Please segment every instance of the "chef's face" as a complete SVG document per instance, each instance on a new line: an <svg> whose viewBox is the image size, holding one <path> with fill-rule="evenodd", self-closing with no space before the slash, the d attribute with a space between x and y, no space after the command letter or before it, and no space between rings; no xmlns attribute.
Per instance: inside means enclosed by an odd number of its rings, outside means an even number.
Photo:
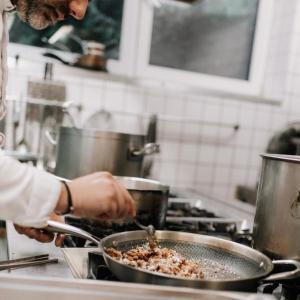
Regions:
<svg viewBox="0 0 300 300"><path fill-rule="evenodd" d="M84 17L88 4L88 0L17 0L16 5L18 14L22 20L30 25L36 29L44 29L50 25L54 25L58 21L65 19L69 14L76 19L80 20Z"/></svg>

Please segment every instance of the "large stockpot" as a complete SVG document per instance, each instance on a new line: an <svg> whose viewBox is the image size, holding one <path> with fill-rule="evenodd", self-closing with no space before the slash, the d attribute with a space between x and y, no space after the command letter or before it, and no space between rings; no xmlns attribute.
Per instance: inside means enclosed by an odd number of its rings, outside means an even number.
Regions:
<svg viewBox="0 0 300 300"><path fill-rule="evenodd" d="M300 156L278 155L263 154L262 156L263 160L257 199L253 234L254 244L254 248L265 253L274 258L283 258L300 259Z"/></svg>
<svg viewBox="0 0 300 300"><path fill-rule="evenodd" d="M159 148L156 143L145 144L145 136L141 135L136 135L114 132L103 131L91 129L81 129L73 127L60 127L57 153L56 166L54 173L58 176L69 178L71 179L98 171L108 171L114 175L140 177L142 174L143 159L145 155L158 152Z"/></svg>

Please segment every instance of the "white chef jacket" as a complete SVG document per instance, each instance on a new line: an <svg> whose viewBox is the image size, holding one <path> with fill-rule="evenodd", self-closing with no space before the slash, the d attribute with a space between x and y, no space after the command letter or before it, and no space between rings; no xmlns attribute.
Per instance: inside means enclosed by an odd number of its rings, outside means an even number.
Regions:
<svg viewBox="0 0 300 300"><path fill-rule="evenodd" d="M52 175L16 161L10 158L6 157L0 149L0 219L5 220L10 220L20 225L35 227L40 227L45 225L49 216L54 209L58 200L61 188L61 183ZM0 120L4 116L5 110L5 92L7 77L6 50L8 41L7 12L12 10L14 7L9 0L0 0L0 81ZM0 135L0 142L2 140Z"/></svg>

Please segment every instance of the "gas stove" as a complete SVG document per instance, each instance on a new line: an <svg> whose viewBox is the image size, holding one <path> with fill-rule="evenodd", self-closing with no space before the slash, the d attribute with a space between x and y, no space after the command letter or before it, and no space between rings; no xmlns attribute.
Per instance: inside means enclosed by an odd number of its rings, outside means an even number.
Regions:
<svg viewBox="0 0 300 300"><path fill-rule="evenodd" d="M204 200L198 200L187 198L169 198L166 220L164 230L185 232L203 234L209 235L243 243L247 245L251 245L252 240L249 222L253 216L249 214L248 219L239 216L236 212L232 211L233 216L223 216L213 210L206 208L206 204ZM71 217L67 217L66 220L67 223L78 227L91 233L99 238L103 238L114 233L135 230L140 230L134 223L102 222L98 222L75 218ZM79 238L66 239L65 246L70 247L83 247L86 242ZM214 206L215 210L218 206Z"/></svg>
<svg viewBox="0 0 300 300"><path fill-rule="evenodd" d="M178 231L210 235L245 244L251 247L252 241L251 231L253 223L255 208L247 204L241 203L237 201L227 202L205 196L195 197L195 194L190 194L191 198L170 198L169 201L166 219L165 230ZM75 266L71 266L73 273L79 275L78 277L105 281L119 281L112 274L106 265L101 253L95 249L91 248L85 250L85 262L80 265ZM114 233L119 232L139 229L133 224L102 223L100 224L84 220L67 218L67 223L77 226L90 232L97 237L102 238ZM257 291L257 295L266 294L271 294L277 298L283 300L285 299L300 300L300 289L296 286L291 286L275 284L260 285ZM68 238L65 243L65 247L89 247L90 245L83 240L76 238ZM63 249L69 265L79 259L71 256L69 250ZM83 270L77 271L81 268Z"/></svg>
<svg viewBox="0 0 300 300"><path fill-rule="evenodd" d="M175 198L169 199L165 225L164 230L185 232L208 235L239 242L250 246L252 241L251 231L247 228L242 228L245 221L237 217L221 217L218 214L204 208L202 201L189 199ZM135 230L140 230L134 223L127 224L125 223L109 223L105 222L97 223L83 219L67 218L66 222L70 224L81 228L91 233L99 238L103 238L114 233ZM88 254L88 273L87 277L91 279L104 280L117 280L110 272L106 266L102 254L98 251L90 251ZM65 243L67 247L86 247L90 245L87 241L74 237L69 240L69 236Z"/></svg>
<svg viewBox="0 0 300 300"><path fill-rule="evenodd" d="M250 246L252 242L252 237L246 220L235 217L223 217L205 208L204 209L203 201L199 200L185 199L170 199L167 212L166 221L166 230L188 232L213 236L239 242Z"/></svg>
<svg viewBox="0 0 300 300"><path fill-rule="evenodd" d="M88 263L87 278L89 279L107 281L113 281L118 282L119 280L114 276L106 265L103 257L102 253L93 251L92 250L88 252ZM267 284L261 284L258 288L256 292L260 295L262 294L273 295L275 299L282 300L300 300L300 286L296 284L295 285L291 285L275 283L269 283Z"/></svg>

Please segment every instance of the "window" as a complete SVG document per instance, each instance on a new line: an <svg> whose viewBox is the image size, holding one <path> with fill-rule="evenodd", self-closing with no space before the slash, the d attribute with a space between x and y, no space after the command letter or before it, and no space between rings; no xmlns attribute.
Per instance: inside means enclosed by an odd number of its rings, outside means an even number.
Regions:
<svg viewBox="0 0 300 300"><path fill-rule="evenodd" d="M201 73L247 80L248 79L256 21L258 5L258 0L222 0L198 1L194 4L190 5L176 1L165 0L160 7L154 8L153 25L153 29L151 38L150 65L154 65Z"/></svg>
<svg viewBox="0 0 300 300"><path fill-rule="evenodd" d="M225 92L236 95L261 96L270 28L272 17L273 0L96 0L92 0L89 9L83 23L70 19L42 31L35 31L15 17L10 30L11 42L62 50L66 53L82 53L81 41L94 40L103 43L108 47L106 55L109 59L108 68L110 72L139 79L152 79L173 83L185 84L193 88L212 91ZM21 47L17 48L9 53L16 54ZM27 50L28 54L32 58L32 52Z"/></svg>
<svg viewBox="0 0 300 300"><path fill-rule="evenodd" d="M140 76L178 82L184 82L193 86L222 91L252 95L257 95L261 91L264 67L271 20L272 0L200 0L188 1L166 0L151 1L158 4L149 5L149 1L142 1L141 18L141 27L139 41L138 71Z"/></svg>

